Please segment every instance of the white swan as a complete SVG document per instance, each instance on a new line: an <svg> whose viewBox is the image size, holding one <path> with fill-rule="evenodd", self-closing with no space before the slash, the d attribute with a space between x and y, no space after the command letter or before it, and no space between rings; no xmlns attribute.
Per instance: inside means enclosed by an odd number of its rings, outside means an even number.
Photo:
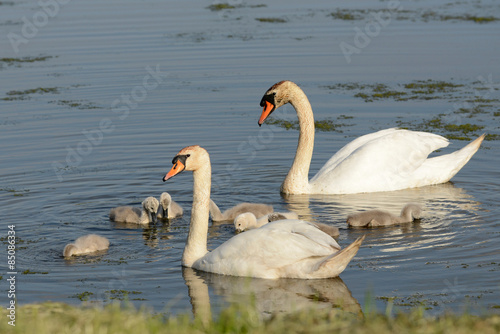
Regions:
<svg viewBox="0 0 500 334"><path fill-rule="evenodd" d="M274 110L289 102L296 110L300 128L297 151L292 165L281 187L281 192L287 194L343 194L397 190L447 182L465 165L478 149L485 136L481 136L463 148L450 154L429 158L428 155L435 150L448 145L448 140L441 136L429 133L404 130L391 128L359 137L345 146L329 159L326 163L309 182L308 177L313 148L315 128L312 109L307 96L296 84L290 81L281 81L272 86L265 94L259 104L264 108L258 123L260 126Z"/></svg>
<svg viewBox="0 0 500 334"><path fill-rule="evenodd" d="M415 219L420 219L422 210L420 206L416 204L410 203L404 206L399 217L392 214L388 212L380 210L371 210L362 212L352 215L348 216L347 221L348 226L359 226L366 227L387 226L394 225L411 222Z"/></svg>
<svg viewBox="0 0 500 334"><path fill-rule="evenodd" d="M157 214L157 218L166 218L170 219L178 217L183 215L183 208L176 202L171 199L171 195L167 192L163 192L160 197L160 205Z"/></svg>
<svg viewBox="0 0 500 334"><path fill-rule="evenodd" d="M77 238L74 243L67 244L63 251L63 257L70 257L74 255L79 255L91 253L98 251L105 250L109 248L109 241L107 238L93 234L90 234Z"/></svg>
<svg viewBox="0 0 500 334"><path fill-rule="evenodd" d="M159 203L157 199L153 197L147 197L142 203L142 210L128 206L122 206L111 209L109 213L109 219L116 222L121 223L128 223L145 225L151 222L156 222L157 214Z"/></svg>
<svg viewBox="0 0 500 334"><path fill-rule="evenodd" d="M206 150L198 146L190 146L181 150L173 159L173 166L163 179L165 181L185 170L193 171L193 200L190 227L182 258L182 265L203 271L234 276L247 276L271 279L275 279L283 277L308 279L334 277L339 275L357 252L365 236L363 236L341 251L339 246L335 240L318 229L313 225L301 220L283 220L270 223L258 229L254 229L237 235L228 240L211 252L207 252L207 237L209 218L209 206L211 182L211 168L209 155Z"/></svg>
<svg viewBox="0 0 500 334"><path fill-rule="evenodd" d="M270 205L258 203L241 203L233 207L228 209L221 213L220 209L218 207L212 199L210 199L209 208L210 214L212 218L212 221L231 221L235 219L238 215L242 213L249 212L253 213L257 218L263 217L263 216L273 212L273 207Z"/></svg>
<svg viewBox="0 0 500 334"><path fill-rule="evenodd" d="M238 232L242 232L244 231L261 227L271 222L279 220L294 219L298 219L298 215L293 212L274 212L258 219L256 217L254 214L247 212L239 215L235 218L234 222L235 230ZM321 223L311 222L312 224L325 233L333 237L339 237L339 229L333 226Z"/></svg>

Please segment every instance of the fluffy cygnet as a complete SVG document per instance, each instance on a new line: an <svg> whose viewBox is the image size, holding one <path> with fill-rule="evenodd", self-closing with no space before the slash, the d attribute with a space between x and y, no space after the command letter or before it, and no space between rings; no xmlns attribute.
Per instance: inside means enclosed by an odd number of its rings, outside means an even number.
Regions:
<svg viewBox="0 0 500 334"><path fill-rule="evenodd" d="M298 219L298 215L293 212L274 212L257 219L255 215L251 213L247 212L239 215L235 218L234 223L235 228L237 232L242 232L251 229L258 228L270 222L278 220L291 219ZM320 223L312 222L310 223L314 225L319 229L325 233L333 237L339 237L339 229L333 226Z"/></svg>
<svg viewBox="0 0 500 334"><path fill-rule="evenodd" d="M63 257L70 257L74 255L79 255L91 253L98 251L105 250L109 248L109 242L107 238L93 234L90 234L77 238L74 243L67 244L63 251Z"/></svg>
<svg viewBox="0 0 500 334"><path fill-rule="evenodd" d="M254 214L258 218L273 212L273 207L270 205L258 203L241 203L233 207L226 210L222 213L216 204L210 199L210 214L212 218L212 221L233 221L240 213L250 212Z"/></svg>
<svg viewBox="0 0 500 334"><path fill-rule="evenodd" d="M128 206L123 206L114 208L110 210L109 217L110 220L121 223L148 224L151 222L156 222L157 214L159 203L157 199L153 197L147 197L142 203L142 210Z"/></svg>
<svg viewBox="0 0 500 334"><path fill-rule="evenodd" d="M170 219L184 215L183 214L183 209L177 202L173 201L170 194L166 192L163 192L160 197L160 206L157 213L157 218L166 218Z"/></svg>
<svg viewBox="0 0 500 334"><path fill-rule="evenodd" d="M415 219L420 219L422 210L419 205L410 203L404 206L399 217L392 214L388 212L380 210L371 210L362 212L352 215L348 216L347 221L348 226L368 227L385 226L395 225L403 223L407 223L411 222Z"/></svg>
<svg viewBox="0 0 500 334"><path fill-rule="evenodd" d="M234 220L234 225L237 232L242 232L246 230L251 229L258 228L270 222L278 220L289 219L298 219L298 215L293 212L273 212L258 218L254 214L250 212L246 212L238 215Z"/></svg>

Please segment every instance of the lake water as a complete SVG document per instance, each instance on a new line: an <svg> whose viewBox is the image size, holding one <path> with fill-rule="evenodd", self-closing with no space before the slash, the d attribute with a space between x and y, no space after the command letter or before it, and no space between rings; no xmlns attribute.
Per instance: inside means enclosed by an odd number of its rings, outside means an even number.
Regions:
<svg viewBox="0 0 500 334"><path fill-rule="evenodd" d="M230 1L227 9L207 1L87 1L66 1L43 8L35 1L0 2L0 127L1 166L0 177L2 256L0 262L2 305L8 306L7 227L14 224L17 240L16 265L16 295L19 304L51 300L80 305L82 299L97 304L129 299L137 306L144 305L158 312L215 312L229 303L253 294L263 314L307 306L340 307L359 314L372 302L382 311L390 298L400 311L422 304L432 313L450 311L498 312L500 304L500 206L500 105L499 101L500 5L495 0L452 3L445 1L315 2L294 1L257 3ZM212 197L223 209L243 201L272 203L276 210L293 210L302 218L332 224L340 228L339 244L344 247L363 234L367 236L358 254L338 279L272 281L219 276L181 268L180 260L189 226L193 176L186 173L164 184L161 179L170 168L172 159L182 147L195 144L205 147L211 154L213 177ZM279 188L295 154L298 132L271 125L257 126L260 98L272 84L285 79L296 81L307 92L317 120L332 120L341 126L335 131L317 132L311 176L343 145L365 133L399 125L427 130L455 138L440 154L451 152L465 145L469 139L486 132L490 136L470 162L447 184L394 192L338 196L280 196ZM166 190L186 209L184 217L145 228L115 224L108 220L109 209L121 205L139 206L146 196L158 196ZM424 205L423 220L409 226L364 230L346 228L347 214L376 207L396 213L409 201ZM106 253L66 260L61 256L64 245L89 232L106 236L112 244ZM233 225L218 224L209 227L209 248L213 248L234 235ZM281 117L295 120L292 107L282 107ZM421 83L421 89L412 90L410 84Z"/></svg>

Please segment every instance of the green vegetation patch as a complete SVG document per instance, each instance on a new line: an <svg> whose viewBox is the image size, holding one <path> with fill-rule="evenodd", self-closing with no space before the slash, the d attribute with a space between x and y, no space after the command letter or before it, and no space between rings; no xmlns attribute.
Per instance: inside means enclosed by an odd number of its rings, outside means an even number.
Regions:
<svg viewBox="0 0 500 334"><path fill-rule="evenodd" d="M359 9L343 9L337 8L337 10L326 15L338 20L350 21L359 20L374 20L374 15L383 15L384 20L390 19L393 20L412 20L410 21L421 20L424 22L435 21L467 21L477 23L487 23L499 21L500 19L494 16L481 16L466 14L457 15L441 14L434 11L425 11L423 12L415 10L404 10L400 8L395 9L383 8Z"/></svg>
<svg viewBox="0 0 500 334"><path fill-rule="evenodd" d="M134 291L120 290L115 289L106 291L105 292L107 299L112 300L122 300L120 301L129 300L144 300L146 299L140 298L130 298L129 295L135 295L142 294L142 292L138 291Z"/></svg>
<svg viewBox="0 0 500 334"><path fill-rule="evenodd" d="M477 137L483 133L479 132L486 127L481 125L468 123L463 124L447 123L444 118L448 115L441 114L428 120L425 120L421 122L409 122L397 121L398 126L402 128L420 131L433 132L440 130L444 136L451 140L462 140L469 141ZM485 140L498 140L499 136L494 134L490 134L485 137Z"/></svg>
<svg viewBox="0 0 500 334"><path fill-rule="evenodd" d="M212 11L220 11L225 10L238 8L236 6L225 3L221 3L217 4L212 4L206 8Z"/></svg>
<svg viewBox="0 0 500 334"><path fill-rule="evenodd" d="M94 295L94 293L89 291L83 291L85 292L74 294L76 295L71 296L71 298L77 298L81 301L88 301L90 297Z"/></svg>
<svg viewBox="0 0 500 334"><path fill-rule="evenodd" d="M254 19L260 22L273 23L284 23L288 21L282 18L256 18Z"/></svg>
<svg viewBox="0 0 500 334"><path fill-rule="evenodd" d="M362 10L342 9L337 9L336 11L329 14L329 16L333 17L334 19L341 20L351 21L354 20L360 20L364 18L366 14L366 10Z"/></svg>
<svg viewBox="0 0 500 334"><path fill-rule="evenodd" d="M32 271L28 269L24 271L21 273L26 275L30 274L48 274L48 272L42 272Z"/></svg>
<svg viewBox="0 0 500 334"><path fill-rule="evenodd" d="M330 90L351 91L356 91L354 96L362 99L366 102L371 102L390 99L397 101L420 100L445 99L452 100L464 100L463 95L472 95L472 91L477 91L481 88L486 88L484 83L477 82L472 84L470 88L465 86L467 85L438 80L427 79L429 80L418 80L407 83L394 85L391 87L382 83L375 83L371 84L365 83L340 83L323 86L325 88ZM468 98L464 101L476 105L490 103L498 103L500 100L496 99L488 98L488 92L481 97ZM493 87L486 87L492 91Z"/></svg>
<svg viewBox="0 0 500 334"><path fill-rule="evenodd" d="M18 100L23 100L30 99L30 95L37 94L47 94L49 93L54 94L58 94L59 92L59 88L57 87L53 87L47 88L43 87L39 87L37 88L29 89L24 91L12 90L6 93L7 95L8 96L2 99L7 101Z"/></svg>
<svg viewBox="0 0 500 334"><path fill-rule="evenodd" d="M94 109L101 109L100 107L95 104L91 102L80 100L60 100L56 101L50 101L50 103L55 103L59 105L66 106L72 108L83 110Z"/></svg>
<svg viewBox="0 0 500 334"><path fill-rule="evenodd" d="M27 195L27 194L30 190L29 189L21 190L17 190L13 188L8 188L9 187L5 188L0 188L0 191L4 191L13 194L13 196L17 197L21 197Z"/></svg>
<svg viewBox="0 0 500 334"><path fill-rule="evenodd" d="M445 21L470 21L476 23L488 23L498 21L500 20L499 18L492 16L479 16L467 14L459 15L447 15L439 14L433 11L426 11L421 16L424 21L434 20Z"/></svg>
<svg viewBox="0 0 500 334"><path fill-rule="evenodd" d="M75 334L92 333L146 333L155 334L166 333L170 334L201 333L325 333L374 333L380 334L389 333L448 333L473 334L480 333L491 334L500 332L500 315L492 313L476 316L465 313L456 315L447 313L439 316L426 316L422 308L417 308L408 313L398 313L392 316L373 312L360 316L336 309L308 309L287 313L277 313L265 319L254 305L231 306L222 310L217 316L211 317L209 313L199 312L194 318L189 314L172 315L167 313L156 314L145 309L136 310L130 306L123 307L119 304L108 305L104 307L77 307L61 303L46 302L39 304L29 304L16 307L16 332L44 334L69 333ZM0 322L0 332L10 333L13 329L8 323L8 309L0 308L0 315L5 321ZM80 293L82 299L88 298L92 293Z"/></svg>
<svg viewBox="0 0 500 334"><path fill-rule="evenodd" d="M428 80L416 80L408 83L396 84L391 86L381 83L338 83L324 86L322 87L332 91L349 92L353 97L360 98L369 103L384 100L401 101L418 100L423 101L427 100L438 99L454 102L453 107L445 113L439 114L423 120L397 120L396 124L402 128L420 131L440 132L449 139L458 140L470 140L480 135L487 125L493 124L500 115L500 100L491 96L497 89L487 82L476 81L469 83L456 83L447 81L430 79ZM485 141L500 140L500 134L489 133L485 136ZM288 124L276 124L286 128L293 128L297 126L293 123Z"/></svg>
<svg viewBox="0 0 500 334"><path fill-rule="evenodd" d="M30 63L42 61L45 61L49 59L54 58L53 56L40 56L36 57L31 57L11 58L8 57L0 58L0 62L6 63L8 65L18 65L22 63Z"/></svg>
<svg viewBox="0 0 500 334"><path fill-rule="evenodd" d="M268 6L264 4L248 5L240 4L236 5L232 5L227 3L219 3L217 4L213 4L207 7L206 8L212 11L221 11L247 7L250 8L257 8L266 7Z"/></svg>
<svg viewBox="0 0 500 334"><path fill-rule="evenodd" d="M337 122L330 119L320 120L315 120L315 129L318 131L333 131L341 133L343 132L340 128L347 126L352 126L349 124L338 122L340 120L352 119L354 117L350 116L340 115L342 116L337 117ZM293 129L294 130L299 130L299 124L298 120L289 121L287 120L272 118L266 119L266 123L270 125L274 125L278 126L287 130Z"/></svg>

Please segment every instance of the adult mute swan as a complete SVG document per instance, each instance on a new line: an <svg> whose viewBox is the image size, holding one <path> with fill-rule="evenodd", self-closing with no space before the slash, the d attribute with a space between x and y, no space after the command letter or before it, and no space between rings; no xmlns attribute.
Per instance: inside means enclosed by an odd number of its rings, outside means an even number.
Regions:
<svg viewBox="0 0 500 334"><path fill-rule="evenodd" d="M163 219L161 218L170 219L175 218L183 215L183 208L176 202L172 200L171 195L167 192L163 192L160 197L160 202L159 200L160 205L157 214L157 218Z"/></svg>
<svg viewBox="0 0 500 334"><path fill-rule="evenodd" d="M298 215L293 212L274 212L262 217L258 219L251 213L247 212L239 215L235 218L234 222L235 230L238 232L242 232L244 231L261 227L271 222L279 220L294 219L298 219ZM310 223L315 226L322 231L332 237L339 237L339 229L333 226L320 223Z"/></svg>
<svg viewBox="0 0 500 334"><path fill-rule="evenodd" d="M159 203L157 199L153 197L147 197L142 203L142 209L135 208L128 206L122 206L111 209L109 213L109 219L116 222L121 223L128 223L145 225L151 222L156 222Z"/></svg>
<svg viewBox="0 0 500 334"><path fill-rule="evenodd" d="M254 229L237 235L228 240L211 252L207 252L207 238L209 218L209 208L211 181L211 168L209 155L207 151L199 146L190 146L181 150L173 159L173 166L163 179L165 181L185 170L193 171L193 200L190 227L182 258L182 265L207 272L237 276L246 276L271 279L275 279L284 277L309 279L335 277L339 275L357 252L365 236L359 238L349 246L342 250L334 239L307 222L299 220L283 220L270 223L258 229Z"/></svg>
<svg viewBox="0 0 500 334"><path fill-rule="evenodd" d="M242 213L249 212L253 213L256 217L260 218L274 211L273 206L265 204L257 203L240 203L233 207L221 212L219 208L214 201L210 199L209 207L209 211L213 221L221 221L234 220L238 215Z"/></svg>
<svg viewBox="0 0 500 334"><path fill-rule="evenodd" d="M349 143L329 159L326 163L309 182L308 177L314 144L315 128L312 109L307 96L296 84L290 81L281 81L272 86L265 94L260 103L263 111L258 122L259 127L273 111L286 103L290 103L295 109L298 117L300 129L297 151L292 165L281 187L281 192L285 194L345 194L397 190L447 182L465 165L478 149L484 138L484 134L463 148L450 154L429 158L428 155L435 150L448 145L448 139L435 134L391 128L362 136Z"/></svg>
<svg viewBox="0 0 500 334"><path fill-rule="evenodd" d="M371 210L362 212L352 215L348 216L347 220L347 224L350 226L371 227L396 225L399 224L412 222L415 219L420 219L422 210L420 206L416 204L409 203L403 207L399 217L392 214L388 212L380 210Z"/></svg>
<svg viewBox="0 0 500 334"><path fill-rule="evenodd" d="M93 234L90 234L77 238L74 243L67 244L63 251L63 257L70 257L74 255L79 255L91 253L102 250L105 250L109 248L109 242L107 238Z"/></svg>

